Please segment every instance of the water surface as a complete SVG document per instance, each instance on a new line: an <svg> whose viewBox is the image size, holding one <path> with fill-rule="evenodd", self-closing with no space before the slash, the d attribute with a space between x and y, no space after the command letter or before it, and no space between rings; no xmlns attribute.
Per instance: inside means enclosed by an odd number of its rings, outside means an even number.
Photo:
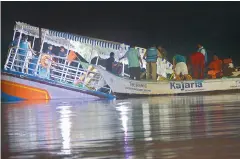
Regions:
<svg viewBox="0 0 240 159"><path fill-rule="evenodd" d="M43 101L25 102L13 104L2 104L2 150L3 158L20 158L24 159L31 158L77 158L108 158L139 159L143 158L182 159L240 159L240 94L233 94L231 95L201 96L181 96L141 98L124 100L106 101L97 101L93 102L73 100L71 101Z"/></svg>

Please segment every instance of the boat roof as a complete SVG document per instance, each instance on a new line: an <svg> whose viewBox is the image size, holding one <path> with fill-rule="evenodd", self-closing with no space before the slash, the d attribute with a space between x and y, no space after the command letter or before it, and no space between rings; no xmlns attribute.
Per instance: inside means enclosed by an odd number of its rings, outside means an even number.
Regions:
<svg viewBox="0 0 240 159"><path fill-rule="evenodd" d="M67 47L70 45L70 49L72 47L69 43L69 41L73 41L81 43L89 44L94 46L98 46L104 48L110 48L114 50L119 50L121 46L122 48L124 45L124 50L129 50L127 49L131 46L117 42L109 41L95 38L83 36L75 34L57 31L44 28L42 28L41 31L42 31L42 35L46 35L47 39L46 37L45 41L53 45L59 46L59 45ZM16 22L14 29L20 32L22 29L22 31L24 34L38 38L39 38L39 27L32 26L26 23L20 22ZM145 48L137 47L136 48L141 52L145 52L146 49Z"/></svg>
<svg viewBox="0 0 240 159"><path fill-rule="evenodd" d="M57 31L44 28L41 28L42 38L45 34L44 42L58 47L62 46L69 49L74 51L81 55L85 60L89 62L93 58L97 56L99 56L104 59L108 58L110 53L110 52L114 52L118 57L123 56L129 48L130 46L123 43L116 42L99 39L90 37L83 36L75 34ZM32 36L38 38L39 38L39 27L33 26L26 23L20 22L16 22L14 29L15 30L23 33L26 35ZM146 49L140 47L136 47L139 51L142 56L145 53ZM167 63L167 67L172 67L172 64L164 59L161 60L168 62ZM125 63L128 63L126 59L125 58Z"/></svg>

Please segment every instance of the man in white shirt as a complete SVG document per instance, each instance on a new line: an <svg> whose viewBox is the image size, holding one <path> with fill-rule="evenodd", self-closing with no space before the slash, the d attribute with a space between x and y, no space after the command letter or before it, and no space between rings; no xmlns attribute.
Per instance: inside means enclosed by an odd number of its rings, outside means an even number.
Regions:
<svg viewBox="0 0 240 159"><path fill-rule="evenodd" d="M198 47L198 51L196 52L199 52L203 54L205 58L205 64L207 64L207 53L205 48L200 44L198 44L197 47Z"/></svg>

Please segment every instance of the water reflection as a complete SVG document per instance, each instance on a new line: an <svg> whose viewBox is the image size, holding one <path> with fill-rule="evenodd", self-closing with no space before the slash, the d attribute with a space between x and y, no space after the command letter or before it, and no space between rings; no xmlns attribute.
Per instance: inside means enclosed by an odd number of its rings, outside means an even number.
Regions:
<svg viewBox="0 0 240 159"><path fill-rule="evenodd" d="M61 150L62 154L71 154L70 143L71 145L70 141L70 137L71 125L72 125L71 120L71 115L72 113L70 107L71 109L71 106L65 105L61 106L57 108L59 110L60 116L60 127L59 127L61 131L63 141L62 144L62 148Z"/></svg>
<svg viewBox="0 0 240 159"><path fill-rule="evenodd" d="M240 148L239 136L240 130L240 108L238 107L240 103L240 94L233 95L203 96L183 96L161 97L134 99L111 101L97 101L93 102L79 101L55 101L30 103L2 104L3 112L3 144L2 149L6 158L15 157L25 158L32 157L47 158L51 157L88 158L136 158L197 158L198 156L206 158L214 158L217 156L213 152L219 151L219 158L228 156L231 151L232 158L239 157L238 151Z"/></svg>

